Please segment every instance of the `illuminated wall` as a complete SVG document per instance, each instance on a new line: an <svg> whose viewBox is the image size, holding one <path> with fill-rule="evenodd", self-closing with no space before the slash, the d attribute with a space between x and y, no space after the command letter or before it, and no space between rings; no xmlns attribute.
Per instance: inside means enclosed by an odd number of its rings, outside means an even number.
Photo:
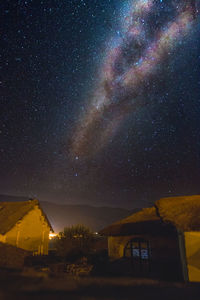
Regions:
<svg viewBox="0 0 200 300"><path fill-rule="evenodd" d="M200 282L200 232L186 232L184 233L185 241L186 258L187 264L189 281L196 281Z"/></svg>
<svg viewBox="0 0 200 300"><path fill-rule="evenodd" d="M50 229L41 211L38 207L36 207L32 210L20 221L7 233L3 236L0 236L0 241L32 252L36 254L48 254L49 233Z"/></svg>
<svg viewBox="0 0 200 300"><path fill-rule="evenodd" d="M118 259L124 256L124 249L126 245L134 236L120 236L114 237L110 236L109 238L108 236L108 253L110 258L113 259Z"/></svg>

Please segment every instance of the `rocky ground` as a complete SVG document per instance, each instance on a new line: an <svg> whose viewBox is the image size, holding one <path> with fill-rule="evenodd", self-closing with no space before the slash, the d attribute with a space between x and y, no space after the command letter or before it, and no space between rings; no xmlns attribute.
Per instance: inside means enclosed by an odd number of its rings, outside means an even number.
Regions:
<svg viewBox="0 0 200 300"><path fill-rule="evenodd" d="M108 278L102 277L74 276L66 274L58 276L49 275L45 270L41 271L27 270L22 273L16 272L9 272L0 270L0 300L13 300L17 299L24 300L40 299L51 300L63 299L68 300L119 300L130 300L158 300L200 300L200 284L192 284L174 283L162 282L157 280L126 278Z"/></svg>

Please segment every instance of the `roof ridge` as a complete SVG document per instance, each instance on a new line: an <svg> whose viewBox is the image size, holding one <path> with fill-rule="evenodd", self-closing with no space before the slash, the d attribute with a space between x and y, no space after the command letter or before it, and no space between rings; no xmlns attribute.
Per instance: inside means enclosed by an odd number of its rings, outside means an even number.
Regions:
<svg viewBox="0 0 200 300"><path fill-rule="evenodd" d="M156 215L160 218L161 222L166 224L166 223L161 215L160 216L159 208L156 204L155 202L154 205L156 211Z"/></svg>

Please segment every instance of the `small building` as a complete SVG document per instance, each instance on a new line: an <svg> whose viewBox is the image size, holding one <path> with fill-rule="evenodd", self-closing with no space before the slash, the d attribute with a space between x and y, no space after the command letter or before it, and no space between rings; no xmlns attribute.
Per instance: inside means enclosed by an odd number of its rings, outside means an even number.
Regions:
<svg viewBox="0 0 200 300"><path fill-rule="evenodd" d="M5 244L14 246L28 251L36 255L48 255L49 232L53 230L45 214L41 208L38 200L27 200L29 201L13 202L0 202L0 242Z"/></svg>
<svg viewBox="0 0 200 300"><path fill-rule="evenodd" d="M101 231L101 234L108 236L108 250L109 256L114 265L118 266L115 271L125 275L130 275L150 277L154 277L171 280L200 281L200 195L191 196L164 198L157 201L153 207L144 209L126 218L112 224Z"/></svg>

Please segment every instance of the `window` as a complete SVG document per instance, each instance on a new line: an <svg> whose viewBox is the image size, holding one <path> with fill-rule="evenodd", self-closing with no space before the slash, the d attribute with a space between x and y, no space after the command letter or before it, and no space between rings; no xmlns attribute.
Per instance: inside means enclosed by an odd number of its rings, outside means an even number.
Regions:
<svg viewBox="0 0 200 300"><path fill-rule="evenodd" d="M124 252L124 256L126 257L130 257L134 259L144 260L149 260L150 258L150 248L149 241L147 241L143 239L139 238L135 238L128 242L126 246L125 247Z"/></svg>

